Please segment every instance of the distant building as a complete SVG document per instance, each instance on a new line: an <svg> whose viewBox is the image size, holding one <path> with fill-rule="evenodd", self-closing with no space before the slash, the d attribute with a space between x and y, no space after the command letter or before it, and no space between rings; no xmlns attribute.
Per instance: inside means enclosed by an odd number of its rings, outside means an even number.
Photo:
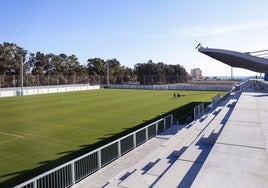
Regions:
<svg viewBox="0 0 268 188"><path fill-rule="evenodd" d="M194 80L202 79L202 70L199 68L193 68L195 69L191 69L191 75Z"/></svg>

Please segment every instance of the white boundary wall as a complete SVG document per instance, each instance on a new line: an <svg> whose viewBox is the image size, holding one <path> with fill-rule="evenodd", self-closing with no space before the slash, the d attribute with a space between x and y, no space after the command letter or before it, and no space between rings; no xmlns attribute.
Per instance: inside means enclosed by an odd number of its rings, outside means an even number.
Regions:
<svg viewBox="0 0 268 188"><path fill-rule="evenodd" d="M23 95L34 95L41 94L56 93L61 92L80 91L87 90L100 89L100 85L96 85L94 86L87 84L89 85L80 84L82 85L79 84L75 85L64 85L46 86L27 87L23 87ZM19 87L15 87L13 88L0 88L0 97L21 96L21 88Z"/></svg>
<svg viewBox="0 0 268 188"><path fill-rule="evenodd" d="M214 91L229 91L231 87L225 86L209 86L187 85L122 85L111 84L109 85L105 86L109 88L128 89L142 89L163 90L192 90L209 91L213 90ZM63 85L47 86L25 87L23 87L23 95L32 95L41 94L56 93L61 92L80 91L84 90L101 89L100 85L96 85L94 86L87 84L77 84L75 85ZM21 96L21 87L14 87L12 88L0 88L0 97Z"/></svg>
<svg viewBox="0 0 268 188"><path fill-rule="evenodd" d="M106 86L109 88L132 89L143 89L168 90L191 90L208 91L228 91L232 88L229 86L207 86L189 85L121 85L111 84Z"/></svg>

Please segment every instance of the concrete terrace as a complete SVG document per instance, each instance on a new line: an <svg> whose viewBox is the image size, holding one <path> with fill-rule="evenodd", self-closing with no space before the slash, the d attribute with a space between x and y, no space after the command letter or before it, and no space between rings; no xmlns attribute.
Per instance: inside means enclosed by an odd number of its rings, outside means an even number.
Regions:
<svg viewBox="0 0 268 188"><path fill-rule="evenodd" d="M200 172L193 183L193 187L215 187L216 184L219 187L268 187L268 117L268 93L244 92L239 99L237 104L220 136L216 142L208 158L205 162Z"/></svg>
<svg viewBox="0 0 268 188"><path fill-rule="evenodd" d="M188 126L184 126L174 125L169 129L130 152L73 186L74 188L91 187L198 187L268 187L268 93L262 90L247 89L246 91L233 93L216 107Z"/></svg>

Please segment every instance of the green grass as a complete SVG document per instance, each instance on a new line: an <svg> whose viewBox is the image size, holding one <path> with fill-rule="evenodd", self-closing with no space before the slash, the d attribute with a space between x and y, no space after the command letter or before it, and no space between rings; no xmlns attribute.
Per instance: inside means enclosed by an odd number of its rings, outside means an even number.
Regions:
<svg viewBox="0 0 268 188"><path fill-rule="evenodd" d="M178 99L173 99L173 91L140 90L103 89L99 90L40 95L17 97L0 98L0 156L1 160L0 165L0 183L3 182L10 186L10 182L18 182L30 177L69 160L99 145L95 143L103 143L107 142L107 138L112 137L135 127L170 112L175 110L192 102L209 102L213 96L220 93L211 91L202 92L198 91L178 91L182 96Z"/></svg>

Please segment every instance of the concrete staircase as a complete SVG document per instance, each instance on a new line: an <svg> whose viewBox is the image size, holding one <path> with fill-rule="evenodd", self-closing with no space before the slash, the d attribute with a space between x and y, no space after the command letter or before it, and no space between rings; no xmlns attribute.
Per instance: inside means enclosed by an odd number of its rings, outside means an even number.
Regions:
<svg viewBox="0 0 268 188"><path fill-rule="evenodd" d="M232 111L238 98L239 94L232 95L220 104L214 109L207 113L191 124L182 128L173 136L163 143L157 148L134 165L123 171L109 181L104 187L189 187L193 182L210 152L219 135Z"/></svg>

